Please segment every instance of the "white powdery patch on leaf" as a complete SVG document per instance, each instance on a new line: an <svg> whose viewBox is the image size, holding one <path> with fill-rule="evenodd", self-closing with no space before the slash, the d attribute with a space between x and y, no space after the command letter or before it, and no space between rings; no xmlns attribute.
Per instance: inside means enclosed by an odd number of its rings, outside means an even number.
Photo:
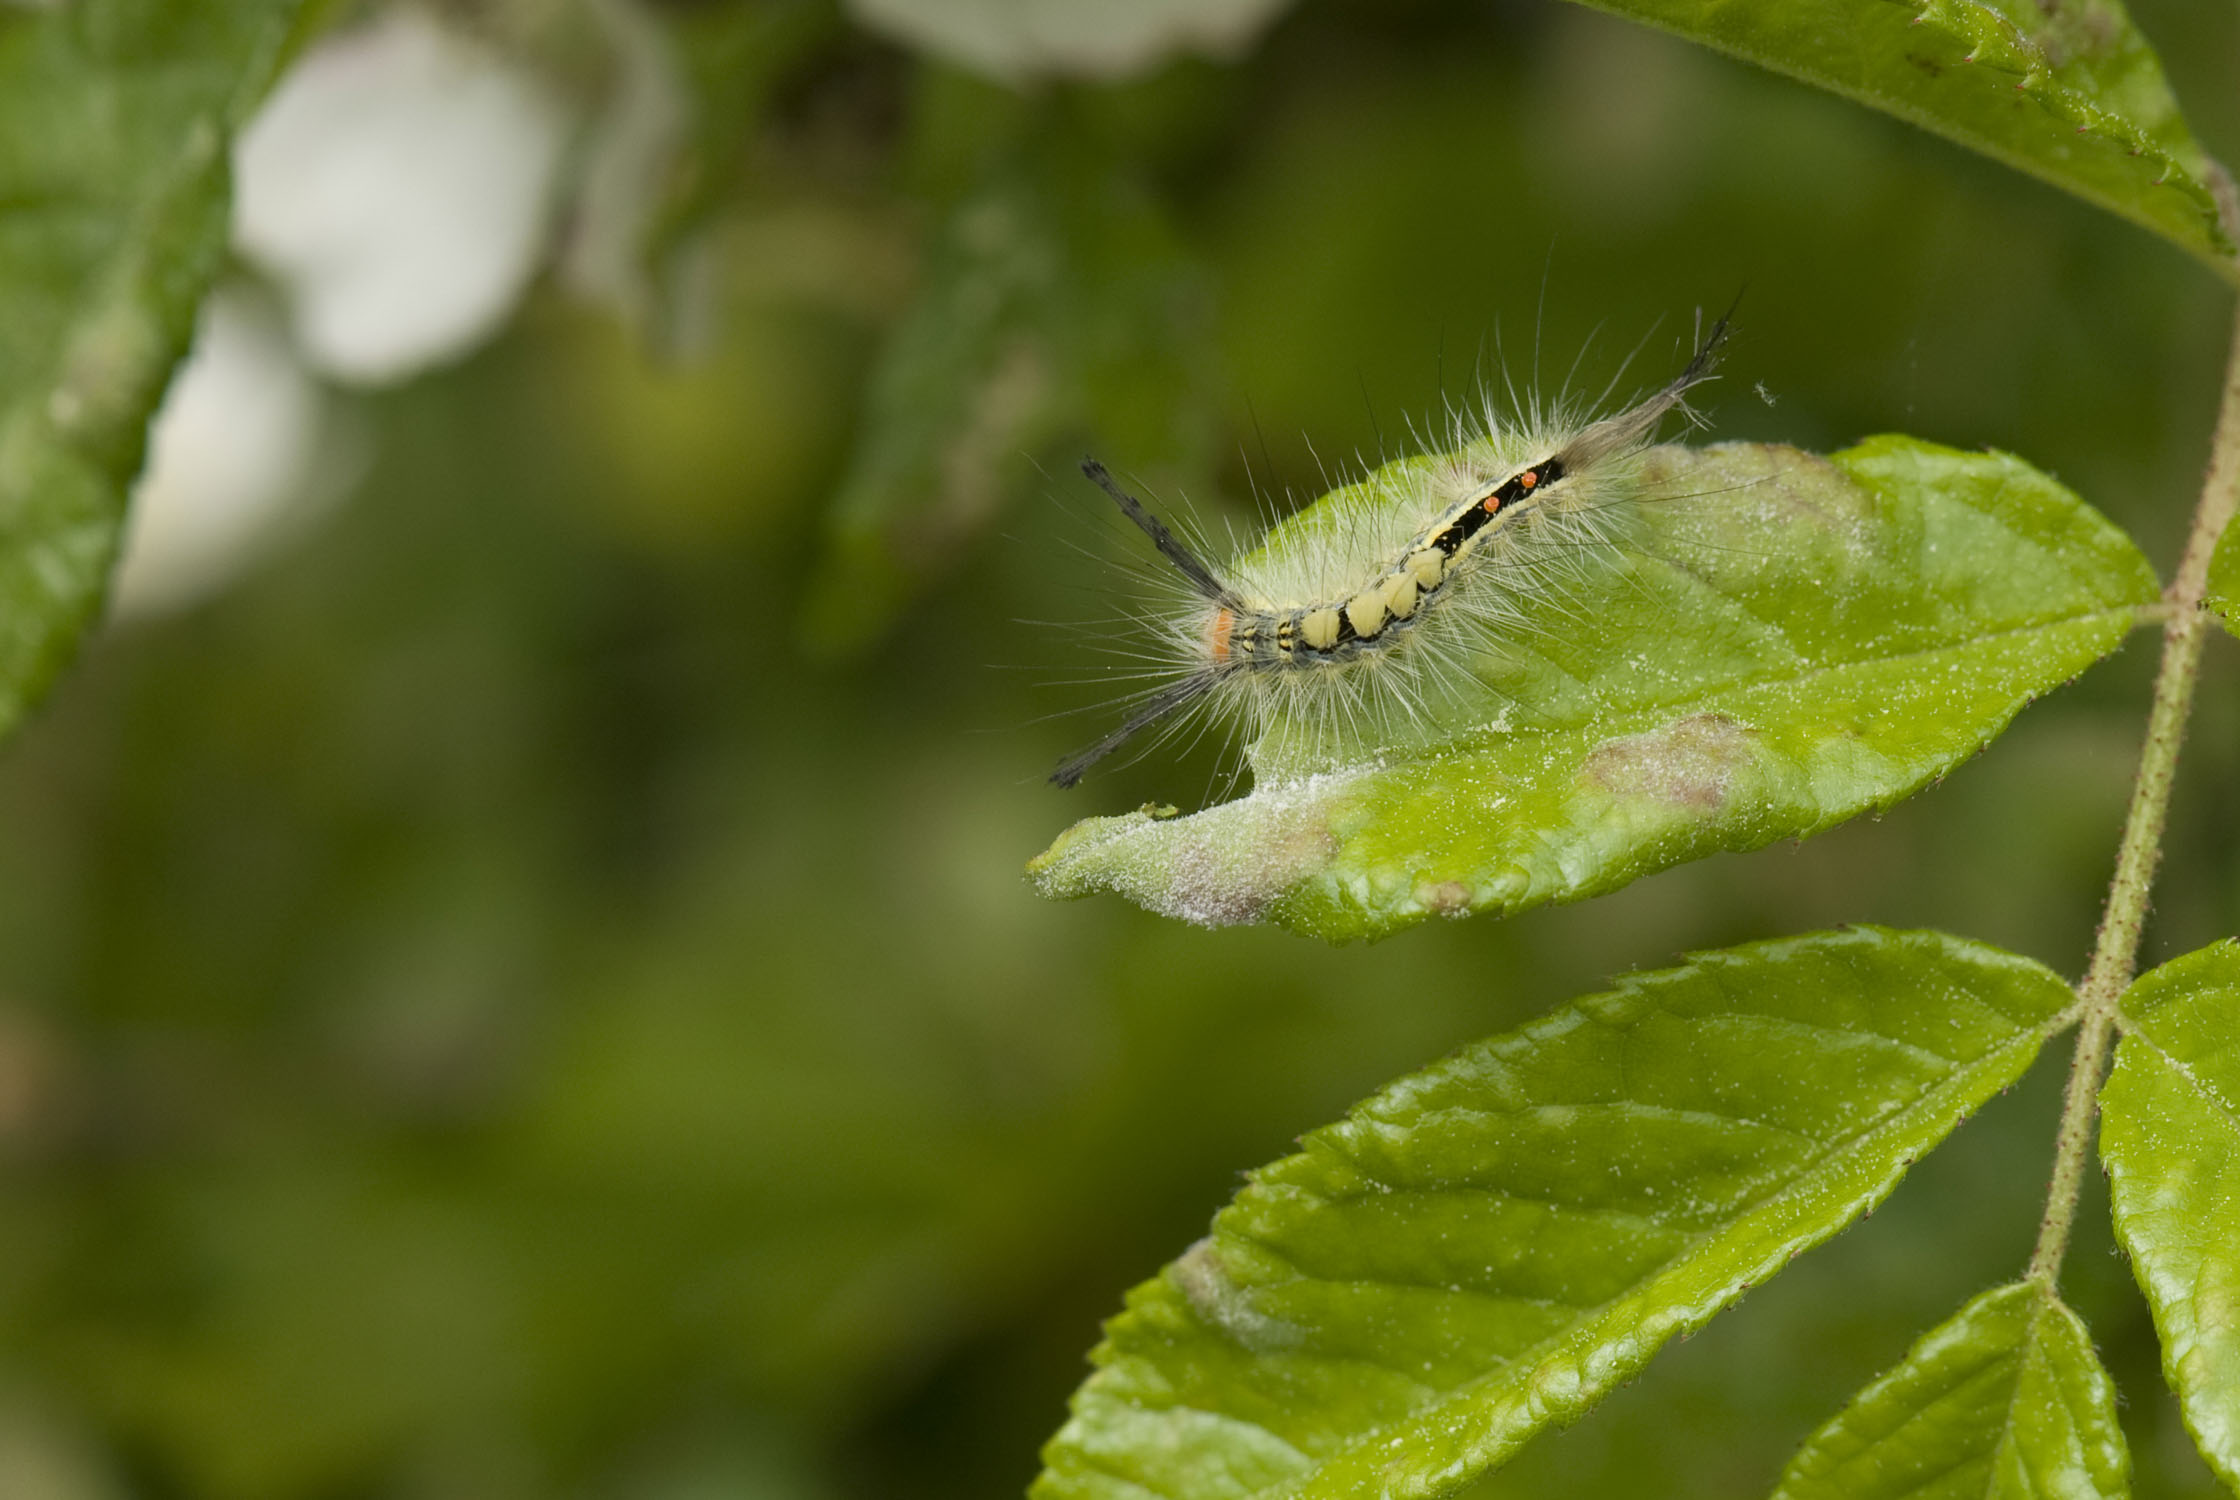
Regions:
<svg viewBox="0 0 2240 1500"><path fill-rule="evenodd" d="M318 44L293 68L238 142L234 239L242 253L285 285L302 347L321 373L358 384L394 381L473 348L502 323L542 259L569 122L562 107L534 77L475 43L446 31L428 13L406 6Z"/></svg>
<svg viewBox="0 0 2240 1500"><path fill-rule="evenodd" d="M1149 811L1083 820L1029 866L1029 874L1044 895L1068 899L1101 888L1113 889L1149 910L1208 927L1258 922L1292 885L1325 870L1338 846L1330 824L1360 773L1318 775L1260 786L1245 796L1185 818Z"/></svg>

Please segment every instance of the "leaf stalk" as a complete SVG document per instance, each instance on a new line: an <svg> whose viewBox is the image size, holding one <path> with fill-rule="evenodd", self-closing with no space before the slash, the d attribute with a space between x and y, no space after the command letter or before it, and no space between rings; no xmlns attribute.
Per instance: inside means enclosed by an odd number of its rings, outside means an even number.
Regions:
<svg viewBox="0 0 2240 1500"><path fill-rule="evenodd" d="M2077 1207L2097 1103L2121 997L2135 976L2142 928L2161 852L2169 799L2191 707L2208 620L2201 606L2212 552L2240 505L2240 307L2236 307L2232 347L2205 481L2176 575L2167 589L2162 653L2146 735L2116 864L2089 968L2079 987L2080 1023L2057 1138L2057 1155L2028 1279L2050 1292L2055 1288ZM2233 207L2230 179L2218 172L2219 199L2228 219L2240 219Z"/></svg>

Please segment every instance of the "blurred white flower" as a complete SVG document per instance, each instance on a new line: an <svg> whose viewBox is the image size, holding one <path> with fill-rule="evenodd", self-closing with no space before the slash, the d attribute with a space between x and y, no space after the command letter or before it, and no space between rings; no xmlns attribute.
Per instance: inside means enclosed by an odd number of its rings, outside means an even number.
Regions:
<svg viewBox="0 0 2240 1500"><path fill-rule="evenodd" d="M1291 0L1029 0L847 0L847 9L864 25L973 69L1009 81L1050 73L1119 78L1145 71L1182 52L1230 58L1244 52Z"/></svg>
<svg viewBox="0 0 2240 1500"><path fill-rule="evenodd" d="M560 104L534 76L487 49L445 30L427 12L406 5L319 43L293 67L238 142L234 240L240 251L286 287L299 340L316 369L339 380L368 383L397 380L471 349L501 324L543 257L569 121Z"/></svg>
<svg viewBox="0 0 2240 1500"><path fill-rule="evenodd" d="M319 386L298 362L284 329L254 294L221 288L203 305L193 351L179 369L151 429L148 462L135 490L111 604L112 618L146 617L176 610L215 593L256 557L313 494L332 491L316 475L323 397Z"/></svg>

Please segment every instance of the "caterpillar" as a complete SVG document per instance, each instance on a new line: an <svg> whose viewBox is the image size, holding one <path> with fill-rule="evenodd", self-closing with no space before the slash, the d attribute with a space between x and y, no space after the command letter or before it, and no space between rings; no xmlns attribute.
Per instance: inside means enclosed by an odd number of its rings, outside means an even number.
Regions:
<svg viewBox="0 0 2240 1500"><path fill-rule="evenodd" d="M1341 728L1377 730L1432 716L1427 707L1471 676L1471 663L1530 626L1523 603L1582 578L1617 539L1626 504L1639 497L1638 457L1691 389L1711 378L1729 328L1725 315L1702 337L1681 373L1642 401L1595 420L1562 408L1508 418L1491 411L1458 434L1454 451L1391 462L1279 526L1256 548L1217 568L1090 458L1081 468L1170 565L1182 588L1176 609L1152 625L1163 682L1139 694L1118 726L1056 766L1049 780L1065 789L1145 730L1200 714L1239 720L1262 746L1281 732L1302 744L1328 741Z"/></svg>

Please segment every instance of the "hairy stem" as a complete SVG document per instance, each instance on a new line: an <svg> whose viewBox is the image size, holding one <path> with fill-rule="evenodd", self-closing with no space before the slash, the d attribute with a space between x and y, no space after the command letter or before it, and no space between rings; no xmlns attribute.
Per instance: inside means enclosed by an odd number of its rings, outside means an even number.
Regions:
<svg viewBox="0 0 2240 1500"><path fill-rule="evenodd" d="M2208 619L2201 606L2212 551L2240 504L2240 309L2236 309L2234 336L2207 476L2176 576L2165 592L2168 611L2150 718L2116 864L2088 972L2079 987L2080 1025L2059 1128L2056 1163L2028 1278L2051 1292L2057 1279L2071 1229L2090 1146L2098 1092L2116 1020L2116 1004L2134 976L2141 931L2158 862L2172 782L2189 715Z"/></svg>

